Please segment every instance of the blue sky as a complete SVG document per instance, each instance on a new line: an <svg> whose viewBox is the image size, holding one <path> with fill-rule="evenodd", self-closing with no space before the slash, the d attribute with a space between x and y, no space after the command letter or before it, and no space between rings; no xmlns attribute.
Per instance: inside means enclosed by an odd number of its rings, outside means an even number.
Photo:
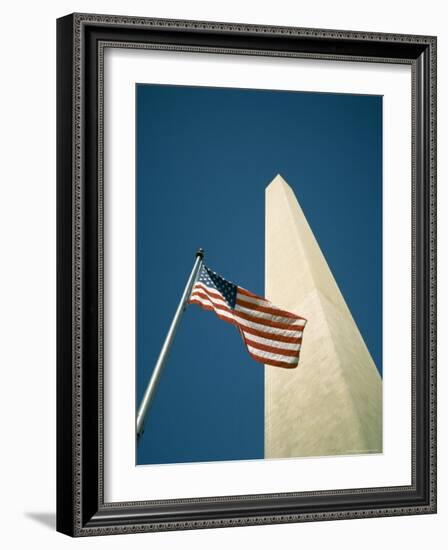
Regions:
<svg viewBox="0 0 448 550"><path fill-rule="evenodd" d="M224 277L256 293L264 295L264 189L279 172L293 188L377 366L382 374L382 279L382 97L374 96L152 85L137 85L137 199L136 204L137 288L136 292L137 314L137 403L141 399L199 247L205 248L207 265ZM264 367L250 359L235 328L192 304L185 312L145 426L145 431L137 450L137 464L253 459L264 457Z"/></svg>

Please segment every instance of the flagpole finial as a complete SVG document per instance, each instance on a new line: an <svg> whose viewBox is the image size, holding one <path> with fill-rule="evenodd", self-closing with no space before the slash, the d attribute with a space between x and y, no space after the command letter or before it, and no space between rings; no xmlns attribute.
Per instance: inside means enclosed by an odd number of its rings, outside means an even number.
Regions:
<svg viewBox="0 0 448 550"><path fill-rule="evenodd" d="M196 257L200 257L202 259L204 256L204 250L201 248L199 248L196 253Z"/></svg>

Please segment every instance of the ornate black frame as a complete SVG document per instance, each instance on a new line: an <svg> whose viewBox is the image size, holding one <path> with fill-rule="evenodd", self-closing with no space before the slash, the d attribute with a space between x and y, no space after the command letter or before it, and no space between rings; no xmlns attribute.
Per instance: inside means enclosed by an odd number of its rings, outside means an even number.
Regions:
<svg viewBox="0 0 448 550"><path fill-rule="evenodd" d="M72 536L82 536L153 531L432 513L436 513L436 37L189 21L168 20L85 14L73 14L57 20L57 139L57 235L58 348L57 355L57 530ZM412 297L412 416L412 482L411 486L304 493L264 494L162 501L105 503L103 495L102 392L103 239L102 108L103 51L107 47L147 48L356 61L409 64L412 68L412 119L413 133L412 156L412 246L413 250Z"/></svg>

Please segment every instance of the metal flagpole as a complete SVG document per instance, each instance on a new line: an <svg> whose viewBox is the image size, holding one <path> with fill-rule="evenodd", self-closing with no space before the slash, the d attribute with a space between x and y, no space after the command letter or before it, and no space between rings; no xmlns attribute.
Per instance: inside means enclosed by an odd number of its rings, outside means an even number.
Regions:
<svg viewBox="0 0 448 550"><path fill-rule="evenodd" d="M162 347L155 367L138 410L136 424L137 438L139 439L142 433L146 416L153 399L156 388L165 365L168 354L183 313L189 300L192 288L195 282L203 262L204 252L200 247L196 254L196 259L191 273L189 277L173 319Z"/></svg>

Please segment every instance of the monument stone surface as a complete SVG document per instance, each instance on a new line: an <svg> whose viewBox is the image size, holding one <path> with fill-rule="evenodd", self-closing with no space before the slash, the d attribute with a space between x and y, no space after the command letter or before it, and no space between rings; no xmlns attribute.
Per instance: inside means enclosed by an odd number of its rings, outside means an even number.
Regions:
<svg viewBox="0 0 448 550"><path fill-rule="evenodd" d="M265 458L299 457L375 453L382 452L382 380L371 356L291 187L279 174L266 188L265 265L265 296L276 305L307 319L298 367L294 369L265 367Z"/></svg>

